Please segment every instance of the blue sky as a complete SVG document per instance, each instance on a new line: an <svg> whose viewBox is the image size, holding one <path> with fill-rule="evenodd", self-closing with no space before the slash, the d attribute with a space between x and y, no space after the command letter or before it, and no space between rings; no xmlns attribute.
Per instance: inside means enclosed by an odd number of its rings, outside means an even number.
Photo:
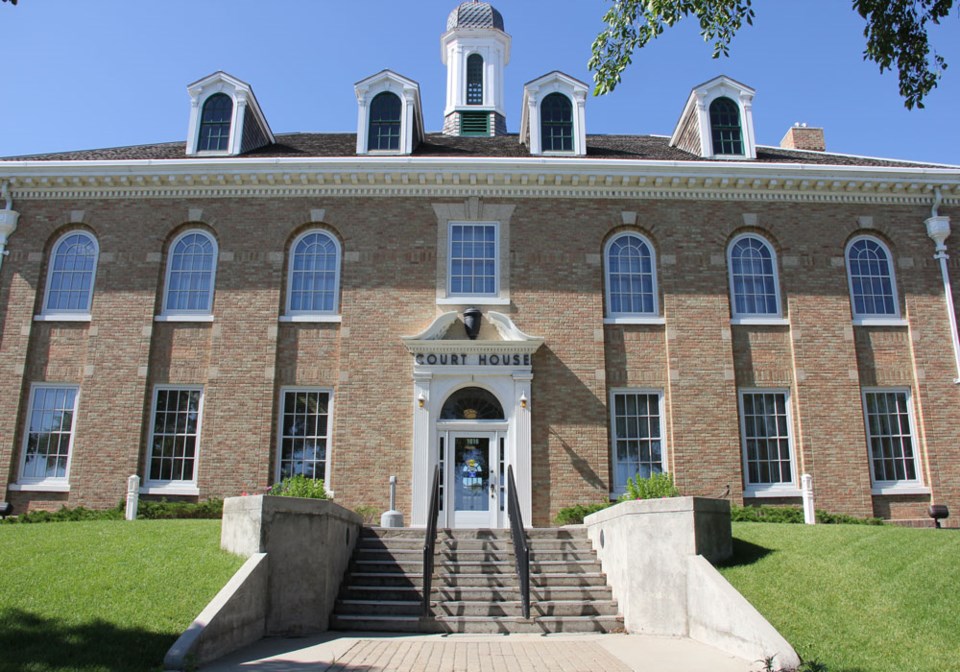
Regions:
<svg viewBox="0 0 960 672"><path fill-rule="evenodd" d="M219 69L250 82L274 132L353 132L357 121L353 83L386 67L420 82L427 132L441 129L446 71L440 60L439 38L455 0L153 0L21 0L17 7L0 2L0 21L6 65L0 79L0 156L131 145L185 139L190 107L185 85ZM587 133L671 134L691 87L722 73L757 89L753 115L759 144L775 145L794 121L824 127L829 151L960 165L960 15L955 11L933 34L933 44L951 65L924 110L906 111L899 96L896 73L879 74L876 64L863 62L863 22L844 0L757 0L755 26L743 30L733 43L732 57L713 60L693 21L684 21L638 54L615 93L587 101ZM523 82L556 69L591 83L586 64L608 2L601 0L502 0L495 2L513 39L511 64L505 69L508 131L518 131Z"/></svg>

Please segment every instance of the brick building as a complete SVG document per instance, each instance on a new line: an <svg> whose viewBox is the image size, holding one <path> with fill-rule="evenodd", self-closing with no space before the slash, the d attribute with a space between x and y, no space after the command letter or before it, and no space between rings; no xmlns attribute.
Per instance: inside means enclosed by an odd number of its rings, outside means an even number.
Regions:
<svg viewBox="0 0 960 672"><path fill-rule="evenodd" d="M357 82L357 134L274 134L249 84L219 71L190 85L190 126L186 142L0 160L5 206L0 217L0 464L5 498L18 509L116 505L130 474L140 475L145 495L204 499L257 491L293 472L322 478L344 506L386 506L388 476L398 475L400 508L412 525L423 525L433 468L444 474L442 525L502 526L506 468L512 464L525 519L546 526L560 507L617 495L631 475L670 470L683 493L724 496L738 503L800 503L800 475L812 474L818 509L919 521L932 501L960 512L960 363L945 238L960 201L960 168L826 153L822 129L793 126L777 148L755 143L751 88L722 75L693 88L672 136L586 134L587 85L556 71L525 84L519 133L509 134L502 84L512 44L499 13L485 2L467 2L452 11L441 41L448 85L443 133L424 133L418 83L388 70Z"/></svg>

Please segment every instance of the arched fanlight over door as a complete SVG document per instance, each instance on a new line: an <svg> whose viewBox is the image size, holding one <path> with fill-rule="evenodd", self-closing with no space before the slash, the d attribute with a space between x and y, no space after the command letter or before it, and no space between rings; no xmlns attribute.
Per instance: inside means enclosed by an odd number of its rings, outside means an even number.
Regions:
<svg viewBox="0 0 960 672"><path fill-rule="evenodd" d="M501 420L505 419L503 407L495 396L486 390L476 387L469 387L458 390L449 396L441 409L440 420Z"/></svg>

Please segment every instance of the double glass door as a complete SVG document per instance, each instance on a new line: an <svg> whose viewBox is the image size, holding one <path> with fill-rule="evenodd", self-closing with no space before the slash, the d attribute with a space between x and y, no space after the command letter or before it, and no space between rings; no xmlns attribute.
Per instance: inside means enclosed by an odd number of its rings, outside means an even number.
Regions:
<svg viewBox="0 0 960 672"><path fill-rule="evenodd" d="M446 514L446 525L459 528L498 528L505 483L503 474L504 462L502 434L497 432L445 432L441 439L441 460L444 473L443 484L444 510Z"/></svg>

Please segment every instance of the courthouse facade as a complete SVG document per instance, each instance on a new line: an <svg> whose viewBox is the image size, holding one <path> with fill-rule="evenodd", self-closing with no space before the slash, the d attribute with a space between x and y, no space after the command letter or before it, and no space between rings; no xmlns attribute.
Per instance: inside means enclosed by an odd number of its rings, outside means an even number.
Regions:
<svg viewBox="0 0 960 672"><path fill-rule="evenodd" d="M501 15L486 2L466 2L453 10L440 40L448 84L442 133L425 133L418 82L387 69L357 82L357 134L274 134L249 84L219 71L192 84L186 142L1 159L0 287L0 495L17 509L116 505L131 474L139 474L146 496L199 499L258 492L291 473L323 478L339 503L386 508L389 476L398 476L398 505L409 524L424 525L431 475L441 467L444 525L503 527L507 467L512 465L526 521L547 526L560 507L615 497L631 475L671 471L682 493L726 497L736 503L800 503L800 475L811 474L818 509L906 521L923 520L931 502L960 513L960 366L951 285L960 275L947 247L951 216L960 213L960 168L826 153L823 130L794 125L777 148L757 144L753 129L753 89L723 75L693 88L671 136L588 134L586 84L556 70L526 84L519 116L504 109L503 80L512 45Z"/></svg>

